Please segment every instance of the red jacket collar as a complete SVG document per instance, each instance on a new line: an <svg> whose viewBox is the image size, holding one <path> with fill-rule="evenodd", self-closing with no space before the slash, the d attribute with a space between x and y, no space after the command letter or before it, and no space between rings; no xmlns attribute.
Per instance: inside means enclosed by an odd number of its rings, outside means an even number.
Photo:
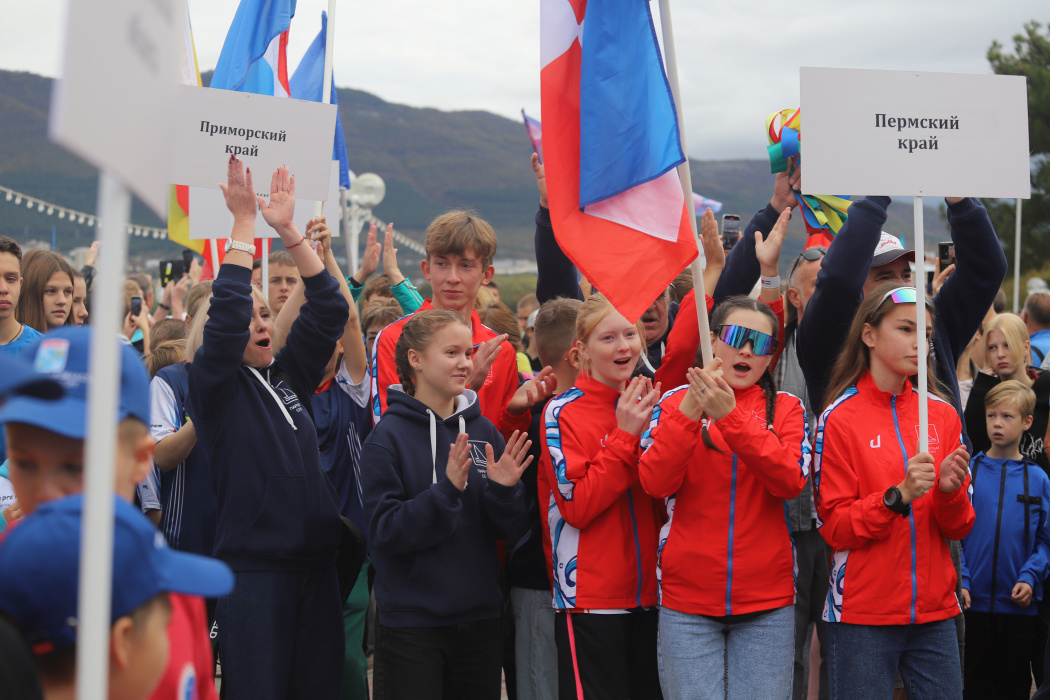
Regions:
<svg viewBox="0 0 1050 700"><path fill-rule="evenodd" d="M856 384L858 391L870 396L873 400L889 405L895 396L897 407L907 405L916 400L916 391L908 380L905 390L901 393L894 393L881 390L876 384L869 370Z"/></svg>

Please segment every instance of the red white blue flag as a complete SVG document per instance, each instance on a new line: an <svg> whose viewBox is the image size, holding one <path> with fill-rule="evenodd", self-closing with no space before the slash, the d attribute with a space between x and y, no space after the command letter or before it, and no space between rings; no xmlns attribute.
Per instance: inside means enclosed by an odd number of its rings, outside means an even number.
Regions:
<svg viewBox="0 0 1050 700"><path fill-rule="evenodd" d="M540 163L543 164L542 141L542 127L541 122L529 116L522 109L522 115L524 122L533 150L537 155Z"/></svg>
<svg viewBox="0 0 1050 700"><path fill-rule="evenodd" d="M676 168L684 160L673 99L665 73L648 4L643 0L541 0L541 88L545 170L553 228L560 246L588 280L628 319L636 320L698 253L691 226L692 202L687 204Z"/></svg>

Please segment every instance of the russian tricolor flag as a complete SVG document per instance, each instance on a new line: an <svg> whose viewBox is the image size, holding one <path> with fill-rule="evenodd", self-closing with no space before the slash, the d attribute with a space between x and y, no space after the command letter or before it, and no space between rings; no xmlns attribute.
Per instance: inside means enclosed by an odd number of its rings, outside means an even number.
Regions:
<svg viewBox="0 0 1050 700"><path fill-rule="evenodd" d="M570 259L625 317L635 321L698 253L690 221L692 202L687 205L676 167L684 161L673 99L665 74L648 3L641 0L541 0L541 87L545 169L552 221L557 240Z"/></svg>
<svg viewBox="0 0 1050 700"><path fill-rule="evenodd" d="M220 54L211 82L209 87L283 97L288 97L290 93L286 52L290 22L295 12L296 0L241 0Z"/></svg>

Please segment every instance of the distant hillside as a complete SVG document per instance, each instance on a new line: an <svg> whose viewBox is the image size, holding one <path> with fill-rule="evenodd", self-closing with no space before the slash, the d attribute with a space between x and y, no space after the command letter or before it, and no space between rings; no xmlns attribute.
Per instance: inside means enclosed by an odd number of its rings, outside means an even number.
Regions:
<svg viewBox="0 0 1050 700"><path fill-rule="evenodd" d="M351 167L356 173L375 172L384 178L388 193L375 214L420 239L429 220L449 208L470 207L491 222L500 234L500 257L532 258L532 223L536 205L535 181L529 163L531 148L522 123L481 111L446 112L392 104L363 91L340 87L338 96ZM0 184L81 211L94 212L98 171L47 139L47 120L52 80L30 73L0 72ZM754 160L691 161L694 190L726 204L723 213L738 213L745 221L768 201L773 181L766 162ZM54 225L60 250L84 244L93 234L88 229L0 199L0 232L20 240L49 238ZM131 237L131 254L153 257L173 252L174 243ZM898 234L911 231L910 207L894 206L886 229ZM940 240L945 230L935 208L927 208L926 224L929 240ZM133 209L132 222L149 226L164 226L137 200ZM792 223L790 251L798 250L805 236L800 220ZM761 138L760 124L756 123L756 138Z"/></svg>

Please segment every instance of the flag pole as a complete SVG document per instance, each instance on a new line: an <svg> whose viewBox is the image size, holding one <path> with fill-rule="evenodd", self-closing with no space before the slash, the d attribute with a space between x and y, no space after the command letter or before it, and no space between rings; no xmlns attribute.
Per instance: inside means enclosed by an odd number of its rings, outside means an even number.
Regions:
<svg viewBox="0 0 1050 700"><path fill-rule="evenodd" d="M1014 272L1013 305L1014 313L1019 315L1020 311L1019 301L1020 275L1021 239L1021 199L1017 197L1016 202L1015 231Z"/></svg>
<svg viewBox="0 0 1050 700"><path fill-rule="evenodd" d="M322 94L322 103L331 104L331 88L333 69L334 31L335 23L336 0L328 0L328 6L326 28L325 59L324 60ZM314 207L314 218L320 216L323 212L323 201L316 201ZM335 117L339 119L338 110Z"/></svg>
<svg viewBox="0 0 1050 700"><path fill-rule="evenodd" d="M109 648L108 644L110 625L114 516L113 492L117 431L116 417L118 406L121 354L116 333L101 331L119 327L123 271L127 248L126 228L130 214L131 198L129 191L110 173L104 170L100 173L97 205L99 238L106 252L100 257L94 290L93 319L90 343L88 401L86 436L86 468L84 476L84 498L80 550L80 584L78 594L78 628L76 696L82 698L106 698L108 691Z"/></svg>
<svg viewBox="0 0 1050 700"><path fill-rule="evenodd" d="M268 237L263 237L260 242L262 246L261 263L261 291L269 306L271 302L269 295L269 265L270 243L271 239ZM216 269L216 278L218 273Z"/></svg>
<svg viewBox="0 0 1050 700"><path fill-rule="evenodd" d="M916 290L916 318L918 358L918 370L917 374L919 407L919 452L928 452L927 356L928 352L926 337L926 281L923 208L923 196L914 196L915 255L917 271Z"/></svg>
<svg viewBox="0 0 1050 700"><path fill-rule="evenodd" d="M678 172L682 186L694 240L697 246L698 255L691 264L699 330L699 337L704 365L709 367L712 360L712 351L703 272L706 265L706 261L702 245L697 233L696 214L693 205L692 188L685 134L682 104L679 85L677 64L669 0L660 0L659 4L666 70L676 108L680 142L685 160L678 167Z"/></svg>

